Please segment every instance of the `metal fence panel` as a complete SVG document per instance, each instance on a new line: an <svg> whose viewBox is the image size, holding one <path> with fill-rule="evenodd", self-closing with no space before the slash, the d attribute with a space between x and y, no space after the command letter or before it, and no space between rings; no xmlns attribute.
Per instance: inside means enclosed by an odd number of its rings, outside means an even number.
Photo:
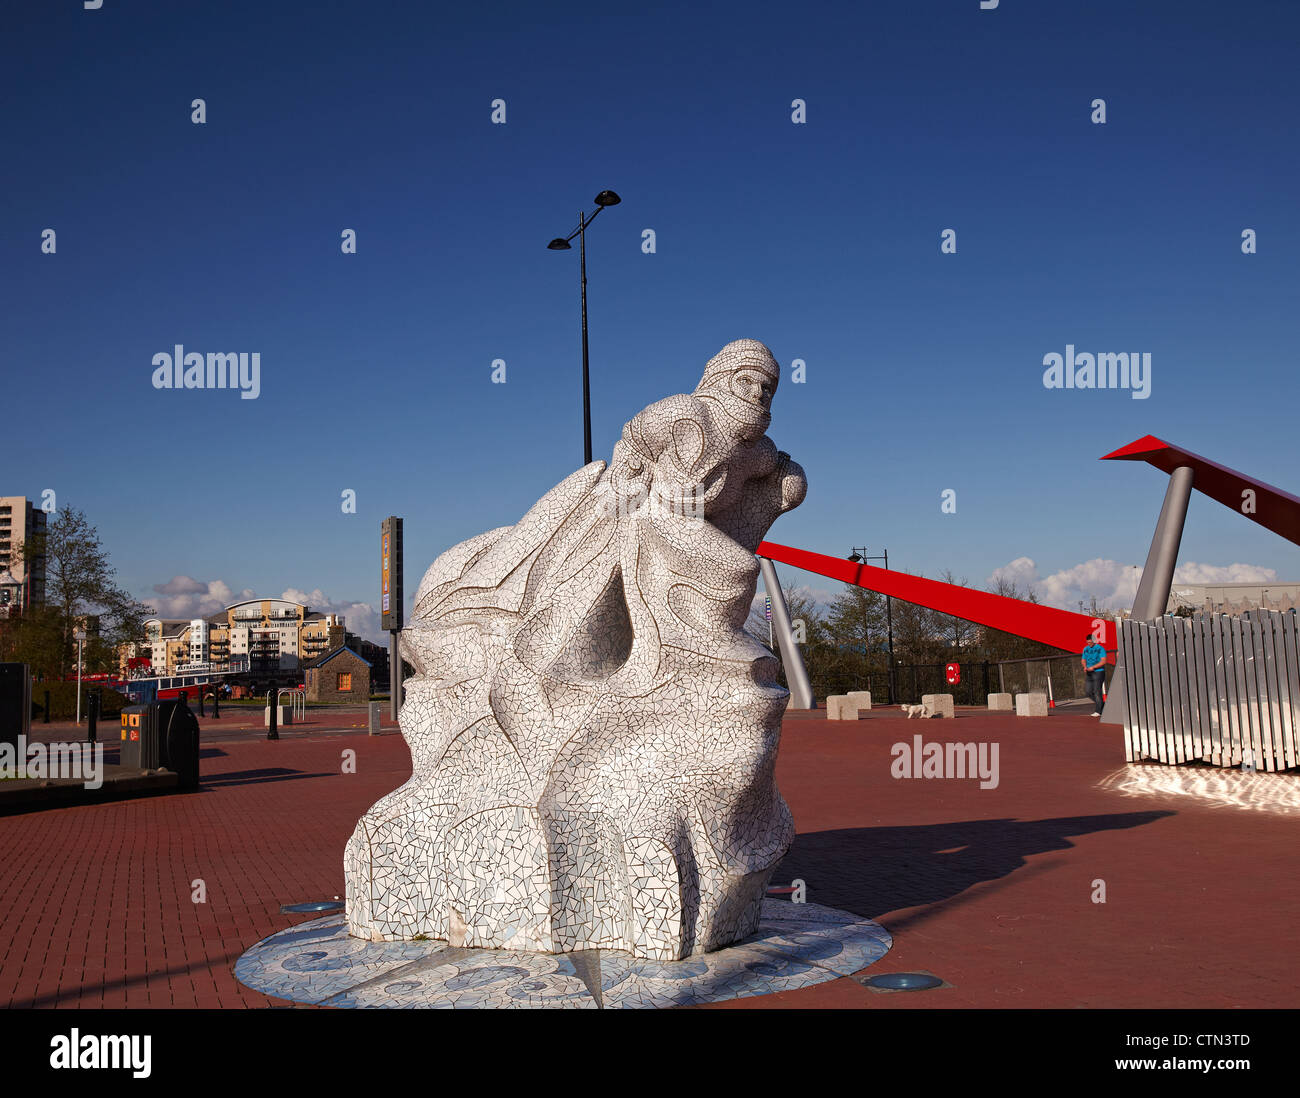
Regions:
<svg viewBox="0 0 1300 1098"><path fill-rule="evenodd" d="M1154 671L1153 630L1147 623L1140 623L1139 628L1140 645L1145 673L1140 682L1141 689L1139 699L1142 716L1142 738L1144 751L1148 757L1159 759L1160 755L1156 731L1156 685L1154 681L1158 679L1158 673Z"/></svg>
<svg viewBox="0 0 1300 1098"><path fill-rule="evenodd" d="M1209 621L1209 629L1211 634L1215 681L1215 710L1218 735L1216 756L1211 760L1221 766L1233 766L1233 746L1236 733L1236 719L1230 686L1233 680L1231 665L1231 648L1226 629L1226 619L1216 616Z"/></svg>
<svg viewBox="0 0 1300 1098"><path fill-rule="evenodd" d="M1209 756L1208 739L1208 711L1206 703L1204 660L1204 622L1200 619L1190 619L1189 624L1188 648L1190 659L1190 677L1192 692L1194 752L1197 759L1204 760Z"/></svg>
<svg viewBox="0 0 1300 1098"><path fill-rule="evenodd" d="M1211 644L1209 655L1210 663L1209 672L1214 676L1211 685L1213 702L1212 715L1214 730L1214 753L1211 761L1216 765L1230 765L1231 752L1230 747L1231 729L1226 706L1226 677L1222 643L1221 620L1216 616L1205 623Z"/></svg>
<svg viewBox="0 0 1300 1098"><path fill-rule="evenodd" d="M1281 765L1283 737L1278 699L1279 695L1271 616L1265 613L1257 620L1258 649L1262 654L1260 685L1262 691L1261 704L1267 730L1266 754L1274 763L1268 769L1277 769Z"/></svg>
<svg viewBox="0 0 1300 1098"><path fill-rule="evenodd" d="M1249 726L1243 706L1245 687L1238 641L1234 628L1234 619L1224 617L1222 624L1223 630L1222 641L1225 664L1225 677L1227 688L1226 698L1232 731L1231 748L1228 765L1237 766L1242 760L1242 751L1249 748Z"/></svg>
<svg viewBox="0 0 1300 1098"><path fill-rule="evenodd" d="M1300 708L1300 667L1297 662L1300 652L1297 648L1296 625L1296 614L1279 614L1274 618L1275 640L1279 657L1279 702L1284 722ZM1284 728L1286 750L1284 755L1287 767L1300 766L1300 752L1297 740L1300 735L1300 730L1293 719L1289 728Z"/></svg>
<svg viewBox="0 0 1300 1098"><path fill-rule="evenodd" d="M1124 691L1125 711L1128 716L1125 723L1125 747L1126 761L1133 762L1139 758L1136 748L1136 723L1133 718L1135 699L1133 687L1135 675L1131 672L1126 674L1123 687ZM1118 662L1130 668L1133 650L1132 633L1132 622L1125 620L1118 623L1117 636Z"/></svg>
<svg viewBox="0 0 1300 1098"><path fill-rule="evenodd" d="M1186 676L1186 657L1184 639L1185 618L1165 618L1163 623L1169 638L1167 649L1169 656L1171 700L1175 746L1174 760L1180 764L1191 759L1189 717L1186 710L1187 687Z"/></svg>
<svg viewBox="0 0 1300 1098"><path fill-rule="evenodd" d="M1126 673L1125 755L1131 761L1146 758L1174 764L1199 759L1221 766L1236 766L1249 756L1257 769L1272 771L1300 766L1300 625L1295 612L1256 610L1234 617L1222 615L1194 619L1164 618L1148 622L1122 621L1117 636Z"/></svg>

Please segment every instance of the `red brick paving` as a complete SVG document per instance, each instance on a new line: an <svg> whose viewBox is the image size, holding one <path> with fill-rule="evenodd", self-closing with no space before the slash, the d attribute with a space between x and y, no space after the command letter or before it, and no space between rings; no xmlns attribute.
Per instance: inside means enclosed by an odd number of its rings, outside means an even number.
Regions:
<svg viewBox="0 0 1300 1098"><path fill-rule="evenodd" d="M1031 719L959 709L957 721L906 721L891 709L857 722L827 722L821 714L787 717L777 778L795 816L799 836L774 881L806 880L809 900L875 917L894 934L894 949L868 973L924 969L940 975L954 987L916 994L876 994L849 977L804 990L720 1004L727 1007L1293 1007L1299 1005L1300 881L1295 873L1295 819L1172 800L1136 799L1095 787L1123 762L1119 731L1078 713ZM238 1007L277 1003L235 982L232 964L255 941L311 916L282 916L280 904L343 895L342 850L359 814L409 775L409 755L400 737L305 729L269 743L258 728L241 735L223 722L205 722L202 791L0 817L0 1003L12 1006ZM981 791L976 780L897 780L890 777L890 745L919 733L928 741L998 742L1001 774L999 788ZM342 774L342 751L357 751L357 774ZM191 902L191 881L206 882L207 904ZM1107 903L1090 902L1096 878L1106 881Z"/></svg>

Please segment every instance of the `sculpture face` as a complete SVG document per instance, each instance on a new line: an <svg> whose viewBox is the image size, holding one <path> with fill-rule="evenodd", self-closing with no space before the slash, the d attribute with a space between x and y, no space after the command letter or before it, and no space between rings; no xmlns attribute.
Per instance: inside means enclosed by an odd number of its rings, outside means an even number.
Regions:
<svg viewBox="0 0 1300 1098"><path fill-rule="evenodd" d="M747 403L760 405L769 413L777 382L764 371L755 367L745 367L738 370L732 375L731 386L732 393Z"/></svg>
<svg viewBox="0 0 1300 1098"><path fill-rule="evenodd" d="M740 339L713 356L696 391L655 402L627 423L610 467L593 461L551 490L515 525L488 532L445 551L426 574L400 644L420 673L409 681L399 723L412 749L413 778L362 817L346 851L349 928L358 937L395 941L421 934L457 945L553 951L616 949L667 960L724 946L753 932L770 874L791 841L794 827L772 777L787 692L778 685L773 654L744 629L759 573L754 551L776 517L802 501L807 484L802 470L765 437L780 367L763 343Z"/></svg>
<svg viewBox="0 0 1300 1098"><path fill-rule="evenodd" d="M780 367L766 345L754 340L737 340L727 345L709 363L694 395L709 402L722 413L722 423L733 437L753 443L764 434L770 424L770 406L779 381Z"/></svg>

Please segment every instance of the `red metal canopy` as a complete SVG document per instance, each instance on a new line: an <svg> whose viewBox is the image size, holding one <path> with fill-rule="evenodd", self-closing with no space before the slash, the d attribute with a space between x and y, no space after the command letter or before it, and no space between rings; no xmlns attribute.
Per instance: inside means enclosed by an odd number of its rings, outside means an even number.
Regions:
<svg viewBox="0 0 1300 1098"><path fill-rule="evenodd" d="M1074 652L1081 652L1089 633L1100 627L1104 645L1111 654L1118 648L1114 622L1021 600L785 546L765 541L758 546L757 555L855 585L966 620Z"/></svg>
<svg viewBox="0 0 1300 1098"><path fill-rule="evenodd" d="M1194 470L1193 487L1241 515L1300 546L1300 498L1289 493L1152 436L1148 435L1104 456L1102 460L1144 461L1168 474L1178 467L1189 466ZM1254 492L1253 510L1242 510L1249 498L1246 492Z"/></svg>

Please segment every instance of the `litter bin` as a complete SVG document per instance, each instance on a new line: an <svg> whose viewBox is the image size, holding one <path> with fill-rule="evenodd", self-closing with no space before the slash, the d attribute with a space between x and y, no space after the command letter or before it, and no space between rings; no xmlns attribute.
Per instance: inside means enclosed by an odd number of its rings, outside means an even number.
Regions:
<svg viewBox="0 0 1300 1098"><path fill-rule="evenodd" d="M159 711L158 721L160 765L179 775L181 788L197 789L199 782L199 756L200 734L199 722L194 714L183 701L156 703Z"/></svg>
<svg viewBox="0 0 1300 1098"><path fill-rule="evenodd" d="M156 703L125 707L121 714L121 728L120 765L125 768L138 769L154 769L159 766L156 727Z"/></svg>
<svg viewBox="0 0 1300 1098"><path fill-rule="evenodd" d="M199 727L197 719L182 700L167 700L124 709L122 715L121 766L142 769L164 768L178 774L181 788L197 788L199 781Z"/></svg>
<svg viewBox="0 0 1300 1098"><path fill-rule="evenodd" d="M31 690L29 666L23 663L8 662L0 664L0 743L8 743L16 752L19 736L27 736L30 730Z"/></svg>

